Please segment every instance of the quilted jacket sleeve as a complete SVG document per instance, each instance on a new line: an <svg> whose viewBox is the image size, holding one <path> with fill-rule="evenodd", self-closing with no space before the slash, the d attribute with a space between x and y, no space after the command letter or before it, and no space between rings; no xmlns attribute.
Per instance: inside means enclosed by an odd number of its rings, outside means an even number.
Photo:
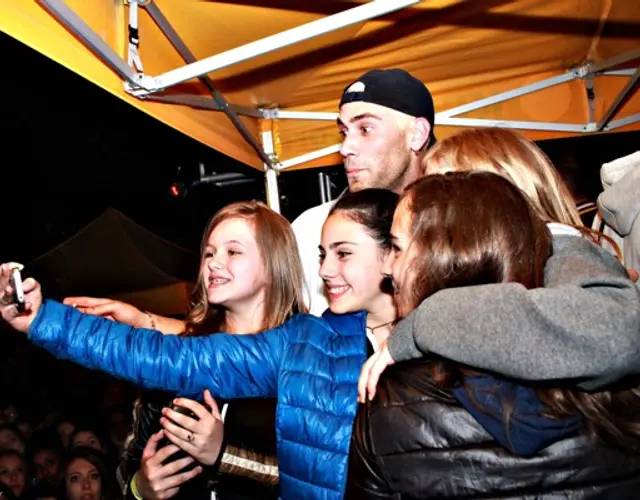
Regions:
<svg viewBox="0 0 640 500"><path fill-rule="evenodd" d="M150 389L159 389L186 394L197 394L208 388L214 394L229 399L243 397L272 397L276 395L277 375L288 341L288 336L296 327L295 319L282 326L254 335L213 334L208 336L184 338L144 329L137 329L99 317L82 314L73 308L51 301L45 301L30 328L29 337L34 343L46 349L58 358L68 359L91 369L100 370Z"/></svg>

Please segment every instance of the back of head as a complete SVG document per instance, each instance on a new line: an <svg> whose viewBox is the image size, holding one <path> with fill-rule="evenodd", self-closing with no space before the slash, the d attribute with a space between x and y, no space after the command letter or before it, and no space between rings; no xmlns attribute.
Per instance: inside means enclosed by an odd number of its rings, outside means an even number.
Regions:
<svg viewBox="0 0 640 500"><path fill-rule="evenodd" d="M335 214L341 214L364 226L369 234L382 248L387 249L391 247L391 227L393 220L393 215L399 199L399 195L389 190L376 188L369 188L358 191L346 193L337 201L330 212L329 217Z"/></svg>
<svg viewBox="0 0 640 500"><path fill-rule="evenodd" d="M424 160L425 174L442 173L450 171L485 171L497 173L518 186L527 196L540 217L547 222L557 222L578 227L583 225L570 193L560 175L542 150L523 136L511 130L498 128L477 128L465 130L443 140L429 150Z"/></svg>
<svg viewBox="0 0 640 500"><path fill-rule="evenodd" d="M247 220L253 228L257 245L260 250L269 288L266 298L263 329L272 328L282 323L293 314L306 311L303 296L303 287L304 277L296 239L290 224L283 216L275 212L262 202L254 201L243 201L230 204L218 211L209 222L204 232L201 247L201 266L204 259L204 251L211 232L224 221L238 218ZM213 322L218 329L221 325L218 311L208 303L206 286L201 273L197 281L192 302L192 307L188 315L189 331L200 333L199 325L205 326L208 333L214 330L207 328Z"/></svg>
<svg viewBox="0 0 640 500"><path fill-rule="evenodd" d="M440 175L429 175L409 186L401 199L400 206L407 209L411 218L410 229L412 236L409 246L414 259L411 268L415 278L406 282L410 290L400 290L403 297L412 298L407 303L415 307L426 298L439 290L447 288L506 282L518 282L529 288L541 286L543 282L544 265L551 251L551 236L543 220L537 215L524 195L516 186L502 177L489 172L451 172Z"/></svg>

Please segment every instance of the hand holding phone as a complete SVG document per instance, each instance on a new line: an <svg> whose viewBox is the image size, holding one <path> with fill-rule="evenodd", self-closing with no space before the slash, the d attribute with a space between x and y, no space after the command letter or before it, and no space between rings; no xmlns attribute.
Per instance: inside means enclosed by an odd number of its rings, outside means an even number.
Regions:
<svg viewBox="0 0 640 500"><path fill-rule="evenodd" d="M24 267L23 265L16 263L9 263L9 267L11 272L11 286L13 290L14 300L17 306L18 312L25 312L25 298L22 279L21 276L21 271Z"/></svg>
<svg viewBox="0 0 640 500"><path fill-rule="evenodd" d="M171 410L194 419L195 420L199 420L196 414L187 408L182 406L176 405L175 403L170 406ZM170 456L164 463L168 463L177 461L190 455L181 449ZM158 445L158 449L168 445L172 444L170 440L165 437L160 440ZM190 470L197 466L197 464L195 461L194 463L187 466L182 470L184 471ZM177 426L181 427L177 422L171 421Z"/></svg>

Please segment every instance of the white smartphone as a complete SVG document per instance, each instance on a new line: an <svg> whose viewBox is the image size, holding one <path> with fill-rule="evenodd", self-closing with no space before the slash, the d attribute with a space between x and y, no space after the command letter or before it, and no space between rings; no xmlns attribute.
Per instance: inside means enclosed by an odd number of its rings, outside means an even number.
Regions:
<svg viewBox="0 0 640 500"><path fill-rule="evenodd" d="M17 305L18 311L24 312L25 308L25 299L22 279L21 276L21 272L20 272L23 267L20 265L14 265L10 267L11 271L11 285L14 291L14 299Z"/></svg>

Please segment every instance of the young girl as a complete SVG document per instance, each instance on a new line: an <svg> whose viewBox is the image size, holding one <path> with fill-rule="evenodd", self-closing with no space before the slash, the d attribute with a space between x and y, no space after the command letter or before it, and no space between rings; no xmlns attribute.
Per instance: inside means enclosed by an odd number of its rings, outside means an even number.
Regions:
<svg viewBox="0 0 640 500"><path fill-rule="evenodd" d="M0 484L6 485L17 499L21 497L27 488L29 478L27 464L23 454L13 449L5 449L0 451Z"/></svg>
<svg viewBox="0 0 640 500"><path fill-rule="evenodd" d="M287 220L259 202L238 202L227 206L217 212L206 227L201 246L201 269L196 286L192 306L185 322L150 315L125 304L103 299L90 299L95 313L120 316L133 324L157 323L165 333L177 333L185 337L193 337L217 331L240 335L252 334L281 324L295 313L306 311L302 297L303 275L297 252L295 237ZM209 393L205 391L205 401L211 408L190 399L183 398L183 406L194 413L194 418L184 416L191 434L181 435L182 429L161 415L162 408L170 405L174 396L163 392L145 393L137 405L136 439L127 451L123 467L120 472L132 486L128 491L130 498L132 488L146 499L172 497L179 493L180 498L210 498L209 488L213 489L218 499L277 499L278 470L275 455L275 398L235 400L220 406L225 418L224 444L217 474L208 485L202 479L190 481L201 468L181 469L194 461L187 457L176 460L174 446L159 448L163 432L152 433L159 419L169 440L203 464L213 466L218 460L221 437L214 421L222 417ZM75 298L82 305L87 305L87 298Z"/></svg>
<svg viewBox="0 0 640 500"><path fill-rule="evenodd" d="M147 387L192 394L208 389L222 398L255 397L278 397L276 424L280 478L280 496L285 499L342 498L346 479L347 460L352 426L357 404L357 379L367 354L367 333L376 346L385 339L395 318L393 299L384 286L382 268L390 247L389 230L398 195L384 190L367 190L343 197L335 206L323 229L321 275L329 289L331 309L320 318L302 314L295 316L283 325L256 335L210 335L203 337L180 337L147 330L138 330L97 317L84 315L72 308L48 301L42 305L39 288L33 280L25 280L24 284L30 305L28 314L12 315L13 306L2 306L3 317L19 330L30 331L31 339L54 353L93 368L99 368ZM194 439L193 420L167 408L163 414L177 424L170 431L186 442ZM223 293L231 277L227 274L213 272L206 276L207 290ZM3 268L2 290L6 291L7 269ZM271 261L273 248L264 246L265 254ZM185 399L178 399L175 404L189 406Z"/></svg>
<svg viewBox="0 0 640 500"><path fill-rule="evenodd" d="M430 354L424 359L396 365L380 381L377 398L359 409L354 427L349 474L349 498L533 498L631 498L639 485L640 457L640 396L632 391L585 393L569 389L561 380L532 389ZM399 315L407 315L427 298L445 289L509 282L531 289L542 286L545 263L551 253L551 234L520 191L511 182L495 174L483 172L460 172L429 176L411 185L401 198L392 227L394 250L386 266L394 282ZM489 339L497 333L480 325L474 335ZM504 452L503 448L526 450L524 459ZM514 323L510 327L525 336L529 332ZM539 451L541 442L547 449Z"/></svg>

